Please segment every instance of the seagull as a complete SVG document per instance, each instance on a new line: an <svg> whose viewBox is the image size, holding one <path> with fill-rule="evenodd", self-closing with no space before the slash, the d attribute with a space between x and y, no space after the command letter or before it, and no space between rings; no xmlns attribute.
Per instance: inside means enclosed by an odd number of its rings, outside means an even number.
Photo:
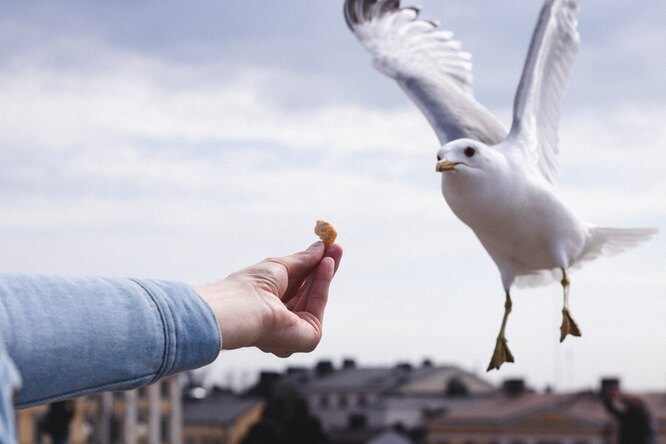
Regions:
<svg viewBox="0 0 666 444"><path fill-rule="evenodd" d="M554 184L557 173L559 107L579 46L577 26L578 0L545 0L534 31L514 101L512 125L508 132L496 117L473 97L471 55L463 51L451 32L438 29L437 23L418 19L419 8L401 7L399 0L345 0L344 13L348 26L373 57L374 66L397 83L424 114L436 133L441 146L437 154L436 171L442 173L442 193L453 213L473 231L499 270L505 298L503 318L487 370L499 369L504 362L515 362L505 335L508 317L512 309L511 286L537 286L559 281L563 290L562 322L560 328L560 343L569 335L581 337L581 330L571 314L569 304L570 271L593 259L621 252L651 238L658 230L650 228L625 229L600 227L580 220L557 194Z"/></svg>

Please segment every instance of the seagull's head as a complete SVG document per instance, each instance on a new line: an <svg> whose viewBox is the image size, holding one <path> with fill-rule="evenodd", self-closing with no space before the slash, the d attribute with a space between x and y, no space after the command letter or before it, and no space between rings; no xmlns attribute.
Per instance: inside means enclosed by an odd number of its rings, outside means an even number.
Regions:
<svg viewBox="0 0 666 444"><path fill-rule="evenodd" d="M492 164L492 159L494 152L488 146L481 142L470 139L459 139L448 143L441 147L437 154L436 171L449 174L452 173L469 174L479 173Z"/></svg>

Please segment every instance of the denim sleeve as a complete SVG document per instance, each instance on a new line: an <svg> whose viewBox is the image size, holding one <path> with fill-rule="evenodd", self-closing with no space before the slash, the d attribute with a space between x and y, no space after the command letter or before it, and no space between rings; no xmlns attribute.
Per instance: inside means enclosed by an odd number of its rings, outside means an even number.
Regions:
<svg viewBox="0 0 666 444"><path fill-rule="evenodd" d="M1 333L0 336L0 443L12 443L17 442L16 435L16 430L14 421L13 398L14 393L20 388L21 381L17 370L12 361L7 354Z"/></svg>
<svg viewBox="0 0 666 444"><path fill-rule="evenodd" d="M0 274L0 337L4 337L7 351L21 374L23 384L16 405L21 407L73 397L96 391L129 389L155 381L164 376L210 363L216 358L221 347L220 331L210 307L187 285L165 281L99 278L73 278L46 276Z"/></svg>

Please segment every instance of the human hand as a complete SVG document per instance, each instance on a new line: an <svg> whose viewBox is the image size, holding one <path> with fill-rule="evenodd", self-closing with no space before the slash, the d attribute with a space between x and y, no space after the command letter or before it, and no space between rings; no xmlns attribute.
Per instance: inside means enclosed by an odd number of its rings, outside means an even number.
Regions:
<svg viewBox="0 0 666 444"><path fill-rule="evenodd" d="M211 307L215 315L222 334L222 349L234 349L249 346L254 346L281 357L287 357L294 353L312 351L321 340L323 317L331 281L339 265L342 255L342 249L337 243L325 248L322 242L317 242L305 250L287 257L271 258L232 274L218 283L193 288Z"/></svg>

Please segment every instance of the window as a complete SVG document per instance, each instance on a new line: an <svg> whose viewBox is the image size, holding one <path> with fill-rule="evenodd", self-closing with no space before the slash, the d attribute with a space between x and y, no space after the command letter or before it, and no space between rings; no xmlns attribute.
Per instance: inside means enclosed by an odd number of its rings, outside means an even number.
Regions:
<svg viewBox="0 0 666 444"><path fill-rule="evenodd" d="M345 394L340 394L338 400L338 407L341 409L345 409L347 408L349 403L348 396Z"/></svg>
<svg viewBox="0 0 666 444"><path fill-rule="evenodd" d="M322 394L319 398L319 408L323 410L324 410L328 409L330 405L329 396L326 394Z"/></svg>

